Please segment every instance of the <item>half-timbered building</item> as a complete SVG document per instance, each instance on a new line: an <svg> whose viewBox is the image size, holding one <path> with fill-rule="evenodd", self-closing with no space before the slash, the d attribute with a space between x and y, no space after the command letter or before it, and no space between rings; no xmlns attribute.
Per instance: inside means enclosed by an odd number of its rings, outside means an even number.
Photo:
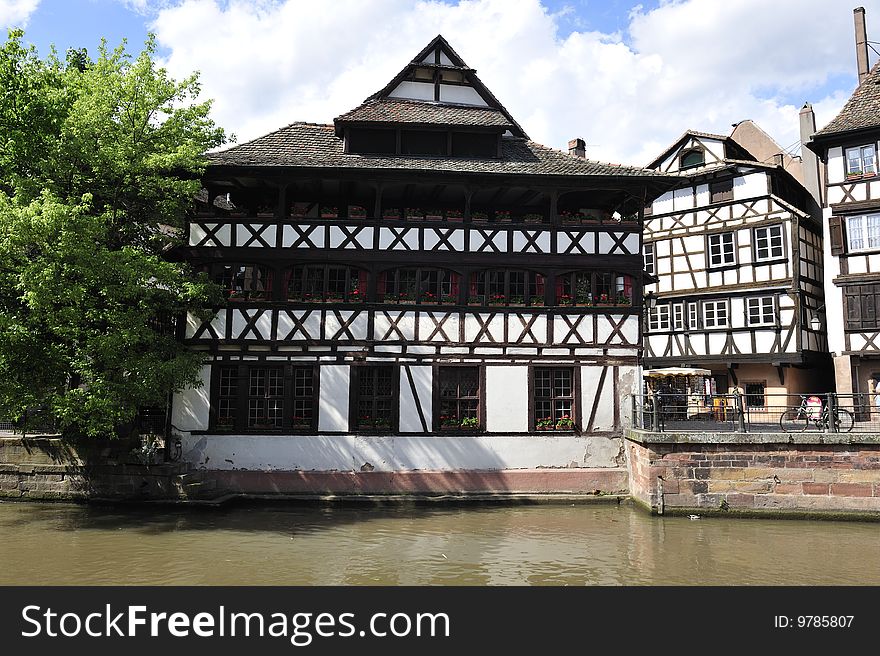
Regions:
<svg viewBox="0 0 880 656"><path fill-rule="evenodd" d="M876 64L869 72L863 8L855 9L859 85L836 117L816 133L806 145L819 156L824 164L823 187L823 218L827 232L825 244L825 288L827 300L821 320L827 321L829 345L834 361L837 391L842 394L860 394L880 391L880 239L880 178L877 165L877 151L880 144L880 68Z"/></svg>
<svg viewBox="0 0 880 656"><path fill-rule="evenodd" d="M206 353L202 387L175 396L172 423L183 441L183 457L197 466L219 470L358 471L534 470L540 468L621 468L620 430L629 394L638 391L642 286L641 211L646 202L677 181L659 172L586 160L579 139L568 154L535 143L444 39L437 37L382 89L329 124L294 123L272 133L210 156L203 196L187 228L185 256L227 289L228 302L207 322L190 317L184 339ZM489 483L454 484L481 490Z"/></svg>
<svg viewBox="0 0 880 656"><path fill-rule="evenodd" d="M657 304L648 314L645 342L645 367L694 366L711 370L711 391L723 394L738 389L755 411L774 403L773 396L827 388L828 362L824 332L809 322L814 311L823 305L822 227L811 213L810 197L800 182L800 160L791 158L752 121L742 121L729 136L688 131L648 166L659 171L683 176L681 187L660 196L646 209L644 251L646 271L657 280L645 288L656 295ZM779 396L775 403L785 406L786 400Z"/></svg>

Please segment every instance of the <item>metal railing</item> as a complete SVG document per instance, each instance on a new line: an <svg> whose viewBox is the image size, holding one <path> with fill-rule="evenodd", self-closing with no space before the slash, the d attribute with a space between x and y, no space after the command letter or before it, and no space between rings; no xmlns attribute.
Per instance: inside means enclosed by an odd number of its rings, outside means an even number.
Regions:
<svg viewBox="0 0 880 656"><path fill-rule="evenodd" d="M872 394L764 394L758 395L728 394L714 395L667 393L635 395L632 400L632 427L653 432L769 432L800 433L805 432L838 433L880 433L880 396Z"/></svg>

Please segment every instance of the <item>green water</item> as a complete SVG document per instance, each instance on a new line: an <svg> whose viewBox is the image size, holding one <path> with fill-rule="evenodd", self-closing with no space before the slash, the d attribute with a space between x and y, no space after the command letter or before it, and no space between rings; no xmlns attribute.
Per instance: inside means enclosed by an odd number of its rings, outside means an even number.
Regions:
<svg viewBox="0 0 880 656"><path fill-rule="evenodd" d="M651 517L629 504L507 506L399 507L392 508L242 505L208 510L161 508L142 509L0 502L0 584L89 584L362 585L369 584L444 585L623 585L880 584L880 524L850 522Z"/></svg>

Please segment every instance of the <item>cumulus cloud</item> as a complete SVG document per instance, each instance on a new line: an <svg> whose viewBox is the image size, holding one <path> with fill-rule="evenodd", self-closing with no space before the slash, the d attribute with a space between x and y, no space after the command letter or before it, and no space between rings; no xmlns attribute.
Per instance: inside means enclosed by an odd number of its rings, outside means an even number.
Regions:
<svg viewBox="0 0 880 656"><path fill-rule="evenodd" d="M328 122L385 85L433 37L441 33L535 140L560 149L575 135L586 139L589 158L633 164L647 164L687 128L729 134L731 124L750 117L784 146L798 147L798 111L805 100L812 100L820 127L834 116L855 85L851 11L843 5L822 0L730 0L665 0L655 9L636 8L625 18L627 29L611 34L582 29L561 35L562 14L554 14L537 0L462 0L454 4L432 0L408 0L309 2L294 0L187 0L155 4L153 28L168 53L166 65L177 77L199 69L205 95L215 98L215 119L243 141L298 120ZM880 14L880 0L865 3L869 19ZM842 82L846 90L822 92L828 80ZM146 0L126 0L146 6Z"/></svg>
<svg viewBox="0 0 880 656"><path fill-rule="evenodd" d="M37 8L40 0L0 0L0 27L6 28L13 27L26 27L30 17Z"/></svg>

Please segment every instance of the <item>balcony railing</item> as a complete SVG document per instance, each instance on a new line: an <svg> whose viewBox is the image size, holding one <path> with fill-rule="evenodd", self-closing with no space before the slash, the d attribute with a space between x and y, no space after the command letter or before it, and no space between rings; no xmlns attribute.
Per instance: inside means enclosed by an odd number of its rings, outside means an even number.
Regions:
<svg viewBox="0 0 880 656"><path fill-rule="evenodd" d="M880 395L823 393L817 394L723 394L715 395L672 393L657 393L634 396L632 402L632 428L654 432L705 433L713 432L776 433L880 433Z"/></svg>

